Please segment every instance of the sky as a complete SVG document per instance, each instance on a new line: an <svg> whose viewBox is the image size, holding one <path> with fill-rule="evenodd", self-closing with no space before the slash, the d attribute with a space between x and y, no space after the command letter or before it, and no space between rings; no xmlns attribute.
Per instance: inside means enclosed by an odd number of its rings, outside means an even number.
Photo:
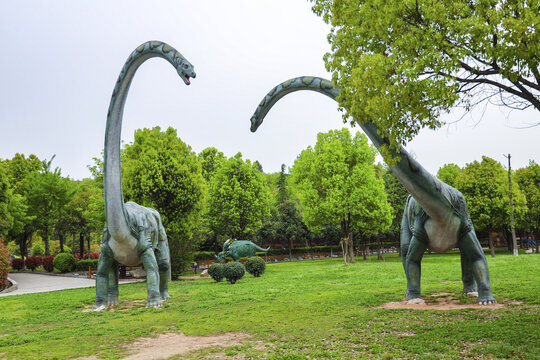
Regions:
<svg viewBox="0 0 540 360"><path fill-rule="evenodd" d="M335 101L313 92L298 92L284 98L274 106L257 132L250 133L250 117L265 94L277 84L293 77L307 75L331 78L324 65L323 55L331 49L326 39L330 28L313 13L308 0L142 1L62 0L40 1L0 1L0 35L3 45L0 51L0 159L10 159L17 153L48 159L56 155L52 165L61 169L63 175L76 180L91 176L88 167L103 149L106 115L114 85L127 56L140 44L149 40L164 41L177 49L194 65L197 76L187 87L169 63L159 58L150 59L140 67L133 80L124 111L122 138L125 143L132 143L135 129L159 127L177 129L179 137L197 153L208 147L215 147L229 157L241 151L243 158L261 162L266 173L279 172L282 163L291 167L299 153L308 146L315 144L317 133L345 127ZM487 155L507 166L506 154L512 154L512 169L528 166L529 160L540 161L540 126L524 129L516 129L539 121L539 111L511 111L489 106L476 109L459 121L461 114L456 111L444 117L449 124L436 131L424 130L405 147L427 170L435 174L443 164L452 163L463 166Z"/></svg>

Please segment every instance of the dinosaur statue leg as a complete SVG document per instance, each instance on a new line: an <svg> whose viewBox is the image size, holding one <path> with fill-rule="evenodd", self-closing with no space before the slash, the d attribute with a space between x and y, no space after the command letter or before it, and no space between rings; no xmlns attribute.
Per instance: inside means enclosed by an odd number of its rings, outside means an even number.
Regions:
<svg viewBox="0 0 540 360"><path fill-rule="evenodd" d="M160 280L159 270L157 262L155 256L154 252L151 248L147 248L141 255L141 259L145 270L147 275L147 293L148 291L146 307L160 307L162 303L161 299L161 295L159 290Z"/></svg>
<svg viewBox="0 0 540 360"><path fill-rule="evenodd" d="M471 262L465 251L460 246L461 260L462 275L463 289L463 293L473 295L478 295L476 283L474 279L473 271L473 267Z"/></svg>
<svg viewBox="0 0 540 360"><path fill-rule="evenodd" d="M407 270L406 261L409 247L412 236L410 229L408 220L405 211L402 218L402 221L400 235L400 254L404 271L407 275ZM405 298L409 297L408 296L408 292L405 293Z"/></svg>
<svg viewBox="0 0 540 360"><path fill-rule="evenodd" d="M106 309L108 305L109 281L109 275L115 261L113 257L113 254L107 243L107 237L109 236L104 233L104 237L105 241L101 244L101 252L98 263L98 267L96 277L96 297L95 304L93 307L93 311L100 311Z"/></svg>
<svg viewBox="0 0 540 360"><path fill-rule="evenodd" d="M155 251L155 255L158 266L159 272L159 289L162 300L166 300L170 298L168 291L168 283L170 271L170 254L168 245L166 240L164 241L159 241L157 247Z"/></svg>
<svg viewBox="0 0 540 360"><path fill-rule="evenodd" d="M112 306L118 304L118 297L119 293L118 282L118 264L115 260L111 265L109 270L108 279L109 277L108 284L108 306Z"/></svg>
<svg viewBox="0 0 540 360"><path fill-rule="evenodd" d="M486 259L483 251L474 231L475 230L471 230L460 239L459 243L459 247L466 256L471 264L472 272L478 288L478 303L486 305L487 304L491 304L496 302L493 296L490 285L489 272Z"/></svg>
<svg viewBox="0 0 540 360"><path fill-rule="evenodd" d="M421 261L426 248L426 242L419 240L414 234L411 239L407 253L405 267L405 271L407 278L407 297L408 303L423 303L420 293L421 265Z"/></svg>

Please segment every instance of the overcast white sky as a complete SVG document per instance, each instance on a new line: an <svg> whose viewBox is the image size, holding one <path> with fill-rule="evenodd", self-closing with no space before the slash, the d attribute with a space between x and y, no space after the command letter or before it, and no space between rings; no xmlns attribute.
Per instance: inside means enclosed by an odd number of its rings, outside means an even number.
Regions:
<svg viewBox="0 0 540 360"><path fill-rule="evenodd" d="M140 68L133 81L124 114L123 141L132 142L135 129L155 126L176 128L181 139L198 152L213 145L228 156L241 152L245 158L259 161L266 172L277 172L283 162L290 167L301 150L315 143L317 133L343 127L335 101L315 93L296 93L281 100L273 109L255 135L249 131L249 119L263 96L278 83L295 76L312 75L330 78L321 59L329 49L326 38L329 28L313 13L308 0L150 1L75 1L71 0L31 1L0 1L0 38L3 44L0 53L0 159L12 158L15 153L34 154L42 159L57 155L53 165L62 168L62 174L77 179L91 176L87 167L103 148L106 115L113 87L125 60L135 47L147 40L163 40L181 52L195 67L197 77L188 88L168 63L161 59L150 59ZM486 112L477 111L459 122L436 131L425 130L406 147L433 174L445 163L455 163L461 166L487 155L507 165L503 154L512 154L512 168L527 166L529 159L540 160L538 140L540 127L518 130L511 127L538 122L540 115L537 111L503 112L497 108L488 108Z"/></svg>

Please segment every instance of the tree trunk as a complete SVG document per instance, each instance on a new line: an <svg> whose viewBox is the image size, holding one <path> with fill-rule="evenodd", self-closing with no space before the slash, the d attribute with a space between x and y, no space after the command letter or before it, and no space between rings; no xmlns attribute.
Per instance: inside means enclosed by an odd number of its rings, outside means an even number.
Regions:
<svg viewBox="0 0 540 360"><path fill-rule="evenodd" d="M492 229L490 229L489 232L489 239L488 241L489 247L491 254L492 258L496 257L495 256L495 254L493 242Z"/></svg>
<svg viewBox="0 0 540 360"><path fill-rule="evenodd" d="M538 233L539 232L535 231L533 233L533 240L534 240L536 244L535 246L535 250L537 254L539 253L539 249L540 245L539 242L540 242L538 237Z"/></svg>
<svg viewBox="0 0 540 360"><path fill-rule="evenodd" d="M349 258L350 262L355 263L357 263L357 261L354 254L354 250L353 245L354 247L353 238L353 232L352 228L349 228L348 237L349 254Z"/></svg>
<svg viewBox="0 0 540 360"><path fill-rule="evenodd" d="M49 244L49 227L47 226L45 226L44 236L45 252L45 256L49 256L50 255Z"/></svg>
<svg viewBox="0 0 540 360"><path fill-rule="evenodd" d="M83 233L80 233L79 236L79 242L80 250L79 248L80 253L80 257L81 261L83 259L84 247L84 237Z"/></svg>
<svg viewBox="0 0 540 360"><path fill-rule="evenodd" d="M378 248L377 253L378 251L378 260L380 260L384 261L384 259L382 255L382 251L381 240L380 236L377 236L377 240Z"/></svg>
<svg viewBox="0 0 540 360"><path fill-rule="evenodd" d="M344 259L344 263L346 267L348 264L348 247L346 246L346 242L344 238L341 239L340 243L342 250L343 257Z"/></svg>
<svg viewBox="0 0 540 360"><path fill-rule="evenodd" d="M76 237L76 233L73 233L72 236L72 251L75 251Z"/></svg>
<svg viewBox="0 0 540 360"><path fill-rule="evenodd" d="M89 234L87 237L87 242L88 256L90 257L91 250L90 249L90 242L91 240Z"/></svg>
<svg viewBox="0 0 540 360"><path fill-rule="evenodd" d="M65 234L61 233L59 235L60 248L60 252L63 253L64 251L64 235Z"/></svg>

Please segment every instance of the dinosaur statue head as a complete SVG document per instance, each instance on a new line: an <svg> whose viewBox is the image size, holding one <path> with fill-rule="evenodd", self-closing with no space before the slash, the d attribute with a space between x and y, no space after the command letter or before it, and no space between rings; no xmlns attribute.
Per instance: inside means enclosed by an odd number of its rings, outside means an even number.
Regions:
<svg viewBox="0 0 540 360"><path fill-rule="evenodd" d="M176 68L179 75L183 80L186 85L190 85L190 78L195 78L196 76L193 65L188 61L184 58L179 61L179 62Z"/></svg>
<svg viewBox="0 0 540 360"><path fill-rule="evenodd" d="M256 132L256 131L261 124L262 124L264 116L261 116L261 106L259 106L253 115L250 120L251 121L251 125L250 130L252 132Z"/></svg>

